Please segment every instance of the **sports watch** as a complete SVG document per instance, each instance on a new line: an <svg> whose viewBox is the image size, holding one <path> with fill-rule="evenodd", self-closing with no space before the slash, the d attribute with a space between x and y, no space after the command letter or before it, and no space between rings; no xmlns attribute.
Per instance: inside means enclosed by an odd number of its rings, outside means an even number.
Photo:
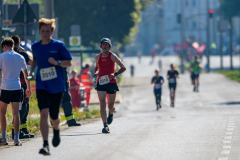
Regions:
<svg viewBox="0 0 240 160"><path fill-rule="evenodd" d="M61 64L61 60L58 60L57 62L59 67Z"/></svg>

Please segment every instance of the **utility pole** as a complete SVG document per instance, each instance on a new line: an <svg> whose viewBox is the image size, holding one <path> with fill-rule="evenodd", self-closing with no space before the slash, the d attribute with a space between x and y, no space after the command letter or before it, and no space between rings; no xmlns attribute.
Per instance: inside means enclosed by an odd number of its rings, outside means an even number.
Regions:
<svg viewBox="0 0 240 160"><path fill-rule="evenodd" d="M181 59L181 64L180 68L182 75L184 72L184 0L181 0L181 51L180 55Z"/></svg>
<svg viewBox="0 0 240 160"><path fill-rule="evenodd" d="M44 17L46 18L50 18L48 19L53 18L54 18L54 2L53 1L55 0L45 0L43 1L44 5Z"/></svg>
<svg viewBox="0 0 240 160"><path fill-rule="evenodd" d="M207 60L207 70L210 71L210 46L209 48L210 44L210 35L209 31L210 25L210 19L208 18L210 18L208 14L209 12L209 0L206 0L207 12L206 11L207 19L206 17L207 21L207 26L206 31L207 29L206 36L206 46Z"/></svg>
<svg viewBox="0 0 240 160"><path fill-rule="evenodd" d="M232 34L233 30L232 27L233 29L232 21L232 17L230 17L229 20L229 31L230 41L229 45L230 59L230 69L233 70L233 55L232 54L233 50L232 46L233 42L233 35Z"/></svg>

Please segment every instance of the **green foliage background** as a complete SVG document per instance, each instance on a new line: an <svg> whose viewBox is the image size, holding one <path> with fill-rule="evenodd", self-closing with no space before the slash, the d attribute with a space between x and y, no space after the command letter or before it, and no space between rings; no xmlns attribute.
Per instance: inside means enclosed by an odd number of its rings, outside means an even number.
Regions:
<svg viewBox="0 0 240 160"><path fill-rule="evenodd" d="M221 8L223 12L225 17L228 18L230 18L236 16L240 16L240 0L219 0L219 1L221 4Z"/></svg>
<svg viewBox="0 0 240 160"><path fill-rule="evenodd" d="M67 3L63 3L64 0L54 0L55 4L55 15L59 21L59 36L67 40L70 35L70 26L73 24L79 24L81 29L82 45L87 46L94 46L99 45L99 40L103 37L109 37L114 43L118 42L119 46L120 47L131 42L132 40L137 31L136 24L141 21L141 11L149 4L155 0L100 0L102 1L96 0L72 0ZM69 41L65 41L67 46Z"/></svg>

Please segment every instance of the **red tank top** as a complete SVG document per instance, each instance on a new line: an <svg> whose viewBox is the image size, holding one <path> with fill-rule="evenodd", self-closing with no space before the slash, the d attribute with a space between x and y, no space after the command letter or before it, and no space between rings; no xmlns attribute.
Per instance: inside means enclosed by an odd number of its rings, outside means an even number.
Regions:
<svg viewBox="0 0 240 160"><path fill-rule="evenodd" d="M113 62L111 58L112 52L109 52L108 56L106 57L102 57L102 53L100 53L98 63L99 75L97 81L98 83L99 81L99 77L106 75L109 75L115 73L115 62ZM110 83L117 83L116 78L115 78L111 80Z"/></svg>

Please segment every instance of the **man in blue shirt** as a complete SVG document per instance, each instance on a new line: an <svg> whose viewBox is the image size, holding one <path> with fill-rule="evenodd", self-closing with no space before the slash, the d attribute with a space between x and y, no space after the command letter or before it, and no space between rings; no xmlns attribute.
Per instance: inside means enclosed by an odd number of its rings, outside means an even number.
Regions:
<svg viewBox="0 0 240 160"><path fill-rule="evenodd" d="M163 77L159 75L159 71L157 70L155 70L155 75L153 78L152 77L151 84L154 84L154 93L156 101L157 110L159 110L160 107L161 109L161 102L162 86L163 82L164 84L164 79Z"/></svg>
<svg viewBox="0 0 240 160"><path fill-rule="evenodd" d="M30 75L32 75L36 66L37 66L36 81L36 92L38 104L40 111L40 128L43 140L43 148L40 149L39 153L45 155L50 155L49 149L48 138L49 131L48 122L48 112L50 115L51 121L53 128L53 135L52 144L55 148L59 145L60 141L59 125L60 121L59 116L59 110L62 99L63 94L66 90L64 72L62 67L67 67L71 66L71 62L72 58L70 54L66 48L64 43L60 41L51 38L56 27L55 23L55 19L51 19L41 18L38 23L41 40L37 42L32 45L33 56L34 58L31 66Z"/></svg>

